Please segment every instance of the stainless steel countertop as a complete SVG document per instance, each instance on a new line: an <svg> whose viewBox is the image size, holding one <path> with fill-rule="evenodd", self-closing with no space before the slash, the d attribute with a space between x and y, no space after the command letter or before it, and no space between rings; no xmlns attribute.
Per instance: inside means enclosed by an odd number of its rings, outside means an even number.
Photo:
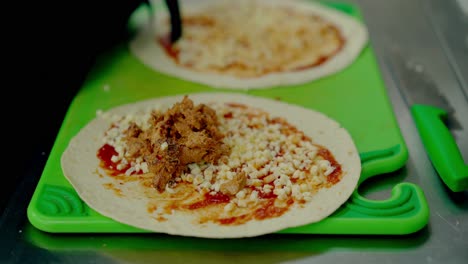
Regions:
<svg viewBox="0 0 468 264"><path fill-rule="evenodd" d="M391 186L402 181L416 183L423 189L430 207L430 220L427 226L414 234L399 236L339 236L313 235L305 237L288 236L284 237L272 236L251 241L227 252L213 249L219 241L210 243L213 247L198 246L194 248L184 247L184 239L158 235L163 242L155 245L150 234L134 235L55 235L42 232L29 225L26 215L26 209L47 157L40 149L7 206L0 221L0 263L145 263L150 262L167 263L308 263L314 261L327 263L468 263L468 191L453 193L445 187L432 166L423 147L407 105L403 99L398 86L388 69L385 57L390 49L398 49L410 60L416 62L433 77L434 81L454 108L460 127L451 129L467 162L468 160L468 17L464 15L455 0L357 0L344 2L359 4L370 33L370 42L377 54L380 67L403 135L409 149L409 159L407 165L399 171L377 177L362 188L370 198L383 199L389 196ZM274 239L280 243L297 243L297 250L271 251L261 246L264 239ZM164 241L178 242L181 248L173 248L164 245ZM195 240L187 239L193 244Z"/></svg>

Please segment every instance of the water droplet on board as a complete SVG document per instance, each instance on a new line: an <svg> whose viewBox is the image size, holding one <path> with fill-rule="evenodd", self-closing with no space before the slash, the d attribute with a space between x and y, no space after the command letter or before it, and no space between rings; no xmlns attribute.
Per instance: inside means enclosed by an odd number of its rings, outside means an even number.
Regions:
<svg viewBox="0 0 468 264"><path fill-rule="evenodd" d="M409 69L414 71L418 73L422 73L424 72L424 68L423 65L412 60L410 60L406 62L406 67Z"/></svg>
<svg viewBox="0 0 468 264"><path fill-rule="evenodd" d="M423 70L423 66L419 64L418 64L414 66L414 70L419 73L422 73L424 69Z"/></svg>

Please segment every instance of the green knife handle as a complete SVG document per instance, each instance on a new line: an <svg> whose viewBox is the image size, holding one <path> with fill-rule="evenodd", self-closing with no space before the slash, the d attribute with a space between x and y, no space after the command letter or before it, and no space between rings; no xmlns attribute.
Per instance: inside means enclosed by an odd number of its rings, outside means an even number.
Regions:
<svg viewBox="0 0 468 264"><path fill-rule="evenodd" d="M447 112L439 108L426 105L415 104L411 108L411 112L429 157L434 167L445 184L454 192L459 192L468 189L468 167L465 163L453 136L442 120L447 117Z"/></svg>

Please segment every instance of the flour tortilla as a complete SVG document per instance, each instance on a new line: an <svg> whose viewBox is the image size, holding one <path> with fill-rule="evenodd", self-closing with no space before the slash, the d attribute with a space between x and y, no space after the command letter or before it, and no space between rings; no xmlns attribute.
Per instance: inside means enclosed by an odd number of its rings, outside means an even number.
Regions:
<svg viewBox="0 0 468 264"><path fill-rule="evenodd" d="M355 145L350 135L340 124L321 113L298 106L274 100L236 93L213 93L197 93L189 94L189 98L193 100L195 104L210 102L235 102L257 107L266 111L272 116L282 117L311 137L312 141L329 149L337 161L342 166L343 176L339 182L331 187L320 189L303 208L294 206L282 216L259 221L253 220L241 225L228 226L211 223L200 225L194 224L189 217L174 212L167 221L161 222L156 221L147 211L148 199L137 185L129 185L121 190L122 195L116 195L115 191L103 187L104 184L115 183L112 177L103 177L96 174L99 163L96 153L101 146L103 133L109 128L110 121L101 117L95 118L82 129L69 143L61 158L61 163L64 175L75 189L79 196L92 208L103 215L125 224L151 231L176 235L212 238L227 238L250 237L275 232L286 228L304 225L322 220L339 208L350 196L355 189L360 176L361 168L360 159ZM129 104L111 109L105 113L125 114L159 104L169 107L182 100L183 95L178 95L142 101Z"/></svg>
<svg viewBox="0 0 468 264"><path fill-rule="evenodd" d="M130 51L147 66L157 71L186 80L211 86L215 88L244 89L267 89L273 87L305 83L314 80L336 73L349 65L358 57L368 40L368 34L364 25L354 18L343 13L312 1L294 0L285 1L281 0L259 0L269 5L289 7L300 11L315 14L334 24L340 31L345 43L341 50L323 64L302 71L273 73L251 78L243 78L213 73L202 73L177 65L156 42L157 33L161 26L159 21L167 19L169 13L158 0L152 1L156 11L153 17L146 24L142 26L135 38L130 43ZM203 0L197 1L179 0L182 15L186 12L194 12L202 8L223 0Z"/></svg>

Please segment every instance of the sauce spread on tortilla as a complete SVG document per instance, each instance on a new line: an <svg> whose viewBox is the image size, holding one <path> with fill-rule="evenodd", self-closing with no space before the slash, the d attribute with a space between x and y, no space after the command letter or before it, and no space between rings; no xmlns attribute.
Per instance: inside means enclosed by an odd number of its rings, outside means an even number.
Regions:
<svg viewBox="0 0 468 264"><path fill-rule="evenodd" d="M206 193L203 200L194 203L189 205L188 209L192 210L201 208L216 204L228 203L231 199L231 197L227 195L221 193L209 194L211 193Z"/></svg>
<svg viewBox="0 0 468 264"><path fill-rule="evenodd" d="M177 64L179 60L178 58L179 54L179 50L177 50L177 48L171 44L170 37L170 35L166 35L168 36L160 37L158 38L158 42L163 48L167 55L173 59Z"/></svg>
<svg viewBox="0 0 468 264"><path fill-rule="evenodd" d="M249 213L233 217L218 219L217 222L222 225L238 225L243 224L249 221L254 219L259 220L265 220L265 219L278 217L282 215L288 211L290 207L294 204L294 199L289 199L283 207L279 207L275 205L275 198L269 199L265 202L259 207L253 211Z"/></svg>
<svg viewBox="0 0 468 264"><path fill-rule="evenodd" d="M114 147L109 145L110 144L104 144L98 151L97 156L100 160L100 166L105 169L111 175L116 176L122 174L124 174L130 166L129 164L119 166L120 162L114 162L112 161L112 157L117 155L117 152L116 152Z"/></svg>
<svg viewBox="0 0 468 264"><path fill-rule="evenodd" d="M335 158L329 150L323 147L319 147L318 155L322 156L324 159L329 161L331 165L331 166L335 167L334 171L330 173L327 177L327 181L331 184L335 184L339 182L341 178L340 177L342 173L342 169L340 164L337 162Z"/></svg>

